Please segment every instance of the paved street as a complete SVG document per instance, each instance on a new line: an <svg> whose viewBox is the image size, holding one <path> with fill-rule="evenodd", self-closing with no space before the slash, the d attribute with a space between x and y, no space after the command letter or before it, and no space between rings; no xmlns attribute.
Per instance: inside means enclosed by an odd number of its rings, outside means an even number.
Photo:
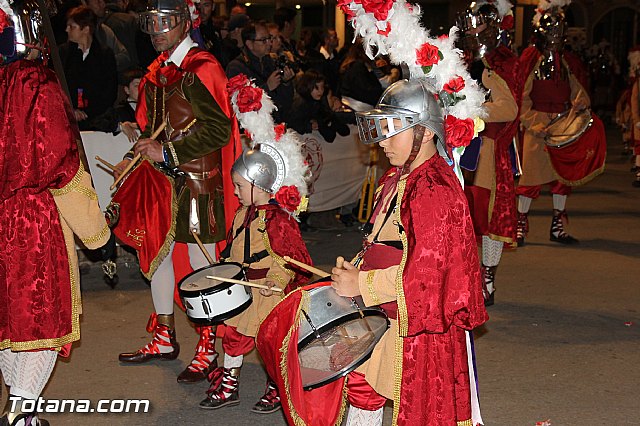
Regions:
<svg viewBox="0 0 640 426"><path fill-rule="evenodd" d="M570 218L569 230L581 243L567 248L548 241L551 218L551 198L547 192L532 205L530 234L525 247L505 254L496 275L496 305L489 309L490 321L476 332L476 353L478 365L481 406L486 425L515 426L533 426L536 422L549 419L554 426L579 425L638 425L638 387L640 379L640 189L632 188L628 159L621 157L618 133L611 132L608 165L605 174L586 186L576 189L567 205ZM238 406L214 411L201 410L196 405L205 396L206 384L178 385L175 378L191 358L197 337L184 315L176 315L178 336L182 349L179 359L138 366L121 366L117 359L118 352L139 348L149 340L145 325L152 308L150 293L135 266L120 263L120 282L112 289L105 284L96 264L83 277L83 296L82 341L75 348L70 359L59 362L44 396L48 398L71 399L150 399L151 411L145 414L46 414L52 425L216 425L285 425L282 414L260 415L248 411L264 391L265 376L254 353L248 358L240 379L241 402ZM315 263L327 269L337 255L351 256L360 244L360 235L354 228L338 232L317 232L304 235ZM386 410L386 425L390 422L390 410Z"/></svg>

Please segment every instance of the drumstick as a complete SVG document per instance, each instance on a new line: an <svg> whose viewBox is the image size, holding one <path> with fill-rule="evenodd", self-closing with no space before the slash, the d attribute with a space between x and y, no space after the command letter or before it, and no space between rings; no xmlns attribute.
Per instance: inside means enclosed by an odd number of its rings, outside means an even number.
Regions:
<svg viewBox="0 0 640 426"><path fill-rule="evenodd" d="M327 277L331 275L330 273L324 271L314 267L298 261L288 256L284 256L283 259L287 262L298 266L321 277Z"/></svg>
<svg viewBox="0 0 640 426"><path fill-rule="evenodd" d="M282 292L283 290L277 287L271 287L253 282L247 281L237 280L235 279L216 276L206 276L207 279L209 279L236 284L263 289L270 290L277 292Z"/></svg>
<svg viewBox="0 0 640 426"><path fill-rule="evenodd" d="M112 171L115 170L115 166L103 159L99 156L96 155L95 158L97 160L100 162Z"/></svg>
<svg viewBox="0 0 640 426"><path fill-rule="evenodd" d="M117 185L124 177L134 166L141 157L140 153L137 153L128 165L120 175L114 182L110 187L110 190L113 190ZM154 132L149 139L156 139L164 129L167 124L165 120Z"/></svg>
<svg viewBox="0 0 640 426"><path fill-rule="evenodd" d="M338 256L336 260L336 267L343 269L343 265L345 261L344 257L340 256Z"/></svg>
<svg viewBox="0 0 640 426"><path fill-rule="evenodd" d="M213 259L199 238L196 232L192 230L191 233L196 241L199 247L203 253L210 265L212 265L215 263Z"/></svg>

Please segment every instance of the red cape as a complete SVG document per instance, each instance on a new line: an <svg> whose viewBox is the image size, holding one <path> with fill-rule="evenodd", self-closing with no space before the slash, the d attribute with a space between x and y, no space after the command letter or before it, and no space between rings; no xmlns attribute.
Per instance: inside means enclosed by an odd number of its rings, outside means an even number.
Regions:
<svg viewBox="0 0 640 426"><path fill-rule="evenodd" d="M54 73L44 66L27 60L20 60L0 67L0 171L0 263L3 267L0 288L3 296L0 302L0 342L10 341L9 347L24 350L51 348L63 336L70 343L72 330L72 299L68 256L58 211L53 196L49 190L62 188L73 179L79 168L77 141L80 137L70 105Z"/></svg>

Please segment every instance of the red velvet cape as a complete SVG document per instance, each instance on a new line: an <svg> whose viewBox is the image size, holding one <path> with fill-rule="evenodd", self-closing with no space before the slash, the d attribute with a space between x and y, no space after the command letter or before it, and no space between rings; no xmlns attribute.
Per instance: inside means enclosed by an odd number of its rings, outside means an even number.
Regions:
<svg viewBox="0 0 640 426"><path fill-rule="evenodd" d="M488 320L481 288L481 273L472 223L467 202L459 182L453 171L440 156L435 155L408 175L400 207L401 223L405 230L406 239L405 243L406 263L401 263L402 281L398 296L398 327L403 349L401 386L397 401L398 425L453 425L471 418L471 413L465 330L472 330Z"/></svg>
<svg viewBox="0 0 640 426"><path fill-rule="evenodd" d="M27 60L20 60L0 67L0 99L2 103L0 118L0 349L11 348L22 350L58 347L71 342L72 321L74 313L72 305L69 262L59 216L53 196L48 189L59 189L68 184L78 171L79 162L76 142L80 136L68 101L54 73L46 67Z"/></svg>

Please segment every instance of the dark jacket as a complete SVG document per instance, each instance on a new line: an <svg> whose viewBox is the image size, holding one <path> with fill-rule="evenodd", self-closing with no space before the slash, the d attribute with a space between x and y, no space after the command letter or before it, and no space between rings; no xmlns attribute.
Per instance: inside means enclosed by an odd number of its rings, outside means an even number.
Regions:
<svg viewBox="0 0 640 426"><path fill-rule="evenodd" d="M349 135L350 131L347 125L330 109L326 96L318 101L306 98L297 94L294 99L292 108L286 120L288 127L301 134L312 133L312 125L311 120L317 121L318 125L318 130L325 140L330 143L334 141L337 133L343 136Z"/></svg>

